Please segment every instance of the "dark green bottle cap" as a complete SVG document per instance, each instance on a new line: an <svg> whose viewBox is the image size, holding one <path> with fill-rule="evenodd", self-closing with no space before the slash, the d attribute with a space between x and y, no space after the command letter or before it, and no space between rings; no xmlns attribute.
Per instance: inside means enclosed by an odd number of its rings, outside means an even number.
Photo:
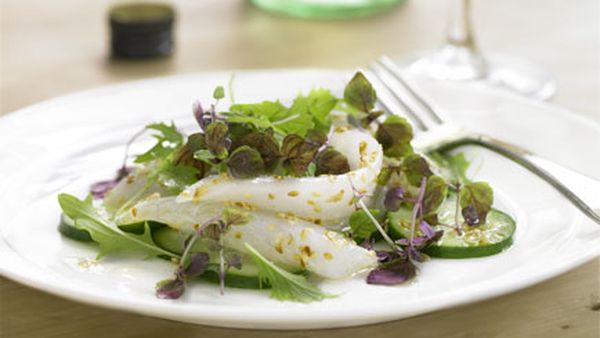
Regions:
<svg viewBox="0 0 600 338"><path fill-rule="evenodd" d="M135 3L118 5L110 9L111 45L113 56L127 58L145 58L170 55L172 51L174 43L173 38L173 25L175 18L175 13L172 7L166 4L150 3Z"/></svg>

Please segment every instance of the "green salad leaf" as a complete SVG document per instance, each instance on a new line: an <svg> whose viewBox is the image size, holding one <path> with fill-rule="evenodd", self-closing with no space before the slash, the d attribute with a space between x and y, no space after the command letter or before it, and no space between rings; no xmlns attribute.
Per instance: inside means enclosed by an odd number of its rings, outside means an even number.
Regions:
<svg viewBox="0 0 600 338"><path fill-rule="evenodd" d="M161 256L176 257L178 256L157 246L153 241L148 223L144 224L144 232L139 235L131 233L126 233L119 229L116 224L106 219L100 215L91 203L91 199L83 201L71 195L62 193L58 197L59 203L65 215L72 219L76 228L87 231L100 248L97 258L101 258L110 253L116 253L126 251L134 251L142 253L147 257Z"/></svg>
<svg viewBox="0 0 600 338"><path fill-rule="evenodd" d="M363 209L357 210L352 213L349 219L349 223L352 235L355 240L359 243L363 240L371 236L373 233L377 231L377 228L369 216ZM385 220L385 214L381 210L375 209L369 209L369 211L372 215L376 219L381 223Z"/></svg>
<svg viewBox="0 0 600 338"><path fill-rule="evenodd" d="M291 273L279 267L264 257L249 244L244 243L258 269L258 273L261 284L265 283L271 286L271 297L283 301L285 300L306 303L315 301L319 301L333 296L323 292L317 287L309 282L304 276Z"/></svg>
<svg viewBox="0 0 600 338"><path fill-rule="evenodd" d="M145 127L146 129L156 131L152 136L157 140L156 144L146 152L137 156L135 160L136 163L141 163L164 158L172 154L183 142L183 135L178 132L173 122L169 125L165 123L156 123L150 124Z"/></svg>

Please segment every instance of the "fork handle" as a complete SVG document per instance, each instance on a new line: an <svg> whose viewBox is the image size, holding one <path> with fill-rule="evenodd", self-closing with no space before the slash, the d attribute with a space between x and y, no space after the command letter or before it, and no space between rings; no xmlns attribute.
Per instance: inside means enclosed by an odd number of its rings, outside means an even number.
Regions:
<svg viewBox="0 0 600 338"><path fill-rule="evenodd" d="M478 145L495 152L505 157L522 166L542 179L552 186L584 214L596 223L600 225L600 215L597 213L571 190L546 170L533 162L538 158L528 151L522 148L506 142L483 135L476 135L463 137L447 143L442 144L435 150L443 151L448 150L465 145Z"/></svg>

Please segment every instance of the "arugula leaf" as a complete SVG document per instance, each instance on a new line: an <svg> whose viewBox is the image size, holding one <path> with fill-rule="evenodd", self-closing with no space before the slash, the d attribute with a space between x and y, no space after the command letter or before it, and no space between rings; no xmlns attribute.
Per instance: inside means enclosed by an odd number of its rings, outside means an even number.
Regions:
<svg viewBox="0 0 600 338"><path fill-rule="evenodd" d="M173 122L172 121L170 126L164 123L156 123L145 126L147 130L154 130L158 132L152 135L158 142L150 149L146 152L136 157L135 162L138 163L142 163L166 157L174 153L174 152L183 142L183 135L178 132Z"/></svg>
<svg viewBox="0 0 600 338"><path fill-rule="evenodd" d="M336 97L332 95L330 91L326 89L313 89L308 96L299 95L294 101L290 109L289 115L295 115L304 116L304 121L308 121L307 122L303 129L305 133L309 129L314 127L323 132L327 132L331 123L330 113L335 107L339 101ZM296 129L295 133L302 135L305 134Z"/></svg>
<svg viewBox="0 0 600 338"><path fill-rule="evenodd" d="M374 108L377 96L375 91L371 84L361 72L357 72L346 86L344 92L344 100L351 106L365 113L367 113Z"/></svg>
<svg viewBox="0 0 600 338"><path fill-rule="evenodd" d="M315 126L313 118L309 113L305 112L306 113L294 114L290 115L288 118L278 121L272 123L274 129L281 131L286 134L296 134L304 136L311 129Z"/></svg>
<svg viewBox="0 0 600 338"><path fill-rule="evenodd" d="M238 104L230 106L230 112L224 113L227 118L227 123L237 123L250 124L260 131L270 129L282 136L290 134L296 134L304 137L311 129L316 128L324 132L328 131L331 123L330 113L338 103L338 99L333 96L328 90L319 89L310 91L308 96L298 95L289 109L278 101L264 101L260 103L248 104Z"/></svg>
<svg viewBox="0 0 600 338"><path fill-rule="evenodd" d="M264 101L260 103L244 104L235 104L230 107L230 112L238 114L245 116L254 117L265 117L267 121L275 121L283 119L289 116L289 112L287 108L282 104L278 101Z"/></svg>
<svg viewBox="0 0 600 338"><path fill-rule="evenodd" d="M293 274L279 267L264 257L249 244L245 242L245 246L257 267L261 286L264 283L271 286L271 297L282 301L286 300L291 301L306 303L317 301L332 297L332 295L326 294L313 284L309 283L305 276Z"/></svg>
<svg viewBox="0 0 600 338"><path fill-rule="evenodd" d="M459 197L463 215L468 224L472 226L475 225L485 224L487 215L490 210L493 203L493 191L487 182L471 182L473 183L468 183L461 188Z"/></svg>
<svg viewBox="0 0 600 338"><path fill-rule="evenodd" d="M144 232L140 235L130 233L126 233L119 229L116 224L102 217L93 206L90 201L82 201L71 195L62 193L58 197L59 203L64 213L73 220L76 228L87 231L95 242L99 244L100 248L97 258L97 260L109 253L114 253L126 251L136 251L144 254L149 257L164 255L174 258L178 256L157 246L153 241L148 223L144 224Z"/></svg>
<svg viewBox="0 0 600 338"><path fill-rule="evenodd" d="M371 219L364 210L357 210L352 213L349 219L349 223L353 237L357 242L360 242L366 238L370 237L373 233L377 231L376 226ZM385 213L384 213L377 209L369 209L370 213L380 222L383 222L385 219Z"/></svg>

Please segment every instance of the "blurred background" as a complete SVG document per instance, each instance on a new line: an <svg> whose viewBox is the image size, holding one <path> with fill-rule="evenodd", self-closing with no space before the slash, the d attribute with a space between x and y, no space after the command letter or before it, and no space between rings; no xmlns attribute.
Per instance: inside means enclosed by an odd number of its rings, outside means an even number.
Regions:
<svg viewBox="0 0 600 338"><path fill-rule="evenodd" d="M77 90L142 78L212 70L295 67L348 68L363 67L383 52L400 60L413 57L416 53L440 47L444 41L449 0L417 0L397 1L397 5L377 14L364 17L332 20L295 18L262 10L244 0L201 0L163 1L173 6L176 12L174 31L175 47L170 57L141 60L123 60L111 58L108 17L109 8L124 1L91 1L69 0L52 1L20 0L2 0L1 47L1 113L6 113L47 98ZM545 68L557 81L558 91L551 101L600 121L600 2L596 0L561 1L557 0L507 0L501 1L473 0L472 8L476 37L483 51L521 57Z"/></svg>

